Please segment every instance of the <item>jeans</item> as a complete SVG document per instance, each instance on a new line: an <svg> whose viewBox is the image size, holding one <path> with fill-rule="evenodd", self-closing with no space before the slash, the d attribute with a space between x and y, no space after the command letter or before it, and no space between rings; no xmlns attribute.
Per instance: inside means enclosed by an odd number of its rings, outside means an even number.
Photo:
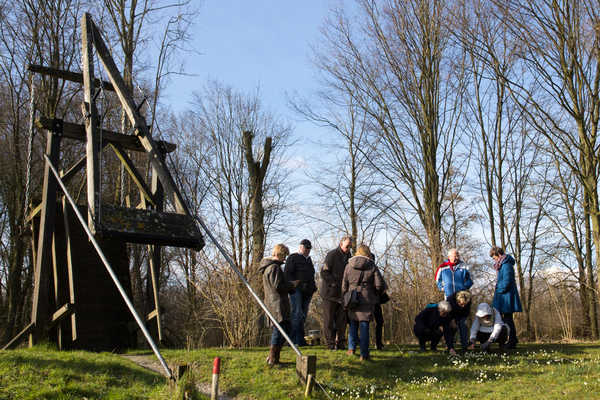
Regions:
<svg viewBox="0 0 600 400"><path fill-rule="evenodd" d="M291 338L295 345L306 345L307 343L305 339L305 323L309 307L313 294L312 292L304 292L297 288L295 292L290 295L291 305L291 315L292 333Z"/></svg>
<svg viewBox="0 0 600 400"><path fill-rule="evenodd" d="M467 327L466 322L467 318L465 317L457 321L458 329L460 333L460 340L462 348L464 349L468 347L469 337L469 331ZM456 329L451 330L453 337L456 333Z"/></svg>
<svg viewBox="0 0 600 400"><path fill-rule="evenodd" d="M271 345L276 346L280 346L286 343L286 339L276 326L274 326L273 335L272 333L271 341ZM279 323L284 330L287 335L291 338L291 334L292 330L290 321L281 321Z"/></svg>
<svg viewBox="0 0 600 400"><path fill-rule="evenodd" d="M350 320L349 327L349 338L348 349L355 350L359 341L360 353L360 357L369 357L369 322L365 321L358 321ZM360 326L360 339L358 336L359 324Z"/></svg>

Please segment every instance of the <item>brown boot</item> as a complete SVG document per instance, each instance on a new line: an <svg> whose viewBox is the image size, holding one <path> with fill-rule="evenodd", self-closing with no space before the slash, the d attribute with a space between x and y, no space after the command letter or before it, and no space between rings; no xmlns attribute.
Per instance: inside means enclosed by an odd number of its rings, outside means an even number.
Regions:
<svg viewBox="0 0 600 400"><path fill-rule="evenodd" d="M281 351L284 346L282 345L278 345L280 346L275 346L275 350L274 357L273 357L275 365L279 366L280 367L286 367L286 364L282 362L280 362L280 355Z"/></svg>
<svg viewBox="0 0 600 400"><path fill-rule="evenodd" d="M349 355L355 355L355 349L348 349L346 354Z"/></svg>
<svg viewBox="0 0 600 400"><path fill-rule="evenodd" d="M267 364L271 366L274 366L278 360L279 358L279 354L276 350L278 346L271 345L270 350L270 352L266 360ZM274 360L277 359L277 361ZM276 354L277 352L277 356Z"/></svg>

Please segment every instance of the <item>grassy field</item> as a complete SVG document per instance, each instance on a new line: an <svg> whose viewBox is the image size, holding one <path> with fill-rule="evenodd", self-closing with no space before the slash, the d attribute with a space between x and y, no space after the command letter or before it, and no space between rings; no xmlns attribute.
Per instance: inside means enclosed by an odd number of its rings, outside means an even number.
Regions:
<svg viewBox="0 0 600 400"><path fill-rule="evenodd" d="M301 347L303 354L317 354L317 381L323 388L315 387L313 399L418 399L423 398L457 399L470 398L519 399L528 398L551 399L600 399L600 343L582 343L578 344L523 344L509 355L487 355L477 350L453 357L446 353L418 352L415 346L389 346L386 351L372 351L373 362L360 362L357 356L349 356L340 351L332 352L320 347ZM166 378L146 370L127 359L110 353L58 352L47 344L33 348L0 352L0 399L168 399L169 395ZM288 368L271 368L263 364L268 352L266 348L254 349L240 349L164 350L163 354L170 365L186 363L194 367L199 382L211 384L213 359L221 356L220 388L230 396L242 399L270 399L303 398L304 388L299 385L295 373L295 354L289 347L282 350L282 361L290 362ZM200 399L208 398L199 394Z"/></svg>

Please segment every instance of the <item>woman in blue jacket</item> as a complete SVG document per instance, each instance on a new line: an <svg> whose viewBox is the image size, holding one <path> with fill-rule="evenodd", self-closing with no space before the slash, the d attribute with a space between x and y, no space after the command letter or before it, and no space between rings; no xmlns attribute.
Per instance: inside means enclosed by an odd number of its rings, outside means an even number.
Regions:
<svg viewBox="0 0 600 400"><path fill-rule="evenodd" d="M499 311L510 330L508 343L506 344L505 349L511 349L515 348L518 342L516 329L513 317L513 313L523 311L515 279L515 274L514 267L515 261L513 257L505 253L501 247L495 246L490 250L490 255L494 260L493 268L497 271L497 281L492 307Z"/></svg>

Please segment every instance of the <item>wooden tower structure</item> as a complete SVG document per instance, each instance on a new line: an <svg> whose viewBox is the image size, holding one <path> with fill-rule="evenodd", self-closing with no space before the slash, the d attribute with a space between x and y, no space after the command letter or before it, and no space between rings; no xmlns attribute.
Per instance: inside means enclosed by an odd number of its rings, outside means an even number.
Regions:
<svg viewBox="0 0 600 400"><path fill-rule="evenodd" d="M165 162L166 154L174 150L176 145L154 140L99 31L88 13L81 20L83 74L35 66L28 67L31 72L40 73L83 84L84 92L83 115L78 123L42 117L36 119L37 127L45 129L47 137L46 155L65 183L85 168L87 191L86 203L78 206L80 213L87 217L87 225L123 287L131 289L126 243L148 244L149 254L149 283L147 289L153 304L143 318L157 339L165 343L161 321L162 308L159 301L158 278L162 246L174 246L200 249L205 244L202 235ZM58 181L47 162L45 168L41 203L31 211L29 218L34 224L34 244L35 276L31 323L4 348L13 348L28 339L31 346L51 332L50 340L56 340L60 348L108 351L130 347L135 324L133 316L82 226L74 215L73 210L63 196ZM100 200L101 184L100 152L108 145L112 148L139 189L141 204L130 207L103 204ZM101 90L115 91L132 128L123 134L100 129L96 99ZM85 152L77 163L66 171L60 169L61 144L65 139L85 142ZM129 157L127 150L147 154L152 180L147 182ZM104 82L94 76L94 49L110 81Z"/></svg>

